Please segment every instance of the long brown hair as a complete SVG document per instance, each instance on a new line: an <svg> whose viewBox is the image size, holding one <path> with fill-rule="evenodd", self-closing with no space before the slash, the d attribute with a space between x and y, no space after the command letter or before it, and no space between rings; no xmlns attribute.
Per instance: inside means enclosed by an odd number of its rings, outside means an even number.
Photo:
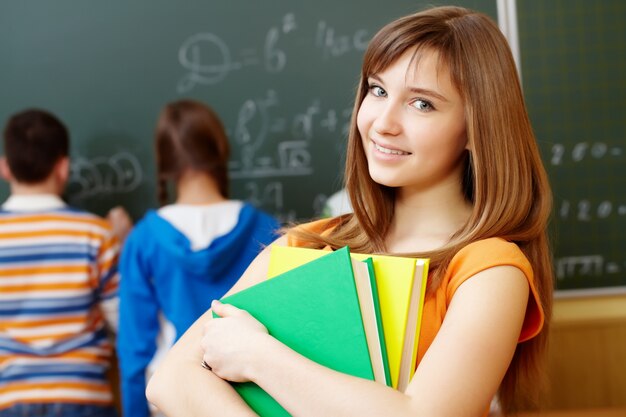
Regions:
<svg viewBox="0 0 626 417"><path fill-rule="evenodd" d="M163 205L168 203L167 182L171 180L177 182L187 170L204 172L214 179L222 196L228 198L229 189L228 172L228 161L230 153L230 148L223 124L217 114L209 107L199 102L191 100L179 100L166 105L162 111L159 117L155 134L155 148L157 168L159 203Z"/></svg>
<svg viewBox="0 0 626 417"><path fill-rule="evenodd" d="M415 253L409 255L430 258L432 270L428 291L433 293L440 284L447 265L460 248L480 239L499 237L516 243L532 264L541 304L546 316L546 325L537 337L519 344L499 391L499 399L505 412L517 410L535 402L543 375L542 359L545 351L551 307L553 282L552 262L546 231L552 204L551 190L527 113L514 61L506 40L494 22L483 14L456 7L438 7L401 18L383 27L370 42L364 57L352 118L346 156L345 185L355 213L338 217L331 222L332 232L321 235L300 230L292 232L308 246L337 248L347 245L356 252L385 253L385 236L390 227L394 211L395 190L376 183L370 177L360 134L356 125L356 116L368 89L368 77L384 70L406 52L415 48L415 58L425 49L436 51L442 64L447 66L453 83L463 98L469 151L465 156L465 169L462 181L465 198L472 203L473 210L465 225L442 248L426 253Z"/></svg>

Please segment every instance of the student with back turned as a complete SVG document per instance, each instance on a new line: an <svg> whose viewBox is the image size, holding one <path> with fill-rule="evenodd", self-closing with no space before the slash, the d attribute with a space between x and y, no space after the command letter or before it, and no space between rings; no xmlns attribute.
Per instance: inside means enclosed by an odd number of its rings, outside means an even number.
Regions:
<svg viewBox="0 0 626 417"><path fill-rule="evenodd" d="M264 390L293 416L347 416L484 417L496 392L505 414L528 407L539 391L553 283L546 227L551 209L551 191L524 103L516 68L508 43L495 23L483 14L456 7L438 7L400 18L386 25L373 37L364 55L347 148L345 182L354 213L297 226L274 244L336 249L347 246L355 253L399 254L431 258L415 374L403 393L375 382L343 374L308 360L277 340L249 312L216 301L171 350L148 384L147 396L170 416L248 416L255 415L228 382L252 382ZM231 292L239 291L266 279L270 252L268 248L252 264Z"/></svg>
<svg viewBox="0 0 626 417"><path fill-rule="evenodd" d="M122 402L125 416L144 417L150 414L145 394L146 379L167 350L210 305L212 299L221 297L232 286L263 247L272 241L279 226L275 219L250 205L229 198L228 162L229 156L229 144L222 122L214 111L202 103L190 100L180 100L166 105L159 116L156 129L155 142L160 208L147 213L130 234L124 247L121 264L120 314L121 318L118 345L122 385ZM175 191L175 201L170 205L167 190L168 181Z"/></svg>
<svg viewBox="0 0 626 417"><path fill-rule="evenodd" d="M106 322L113 330L117 324L118 284L117 264L119 245L109 224L103 218L68 207L60 198L69 176L69 136L66 127L53 114L40 110L26 110L10 118L4 131L4 156L0 162L1 175L10 183L11 194L0 210L0 416L65 417L91 416L108 417L118 415L112 405L113 395L106 376L113 346L108 338Z"/></svg>

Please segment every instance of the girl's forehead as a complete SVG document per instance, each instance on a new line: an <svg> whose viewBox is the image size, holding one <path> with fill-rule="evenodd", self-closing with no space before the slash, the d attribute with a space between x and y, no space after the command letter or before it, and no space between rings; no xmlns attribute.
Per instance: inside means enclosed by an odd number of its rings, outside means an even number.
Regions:
<svg viewBox="0 0 626 417"><path fill-rule="evenodd" d="M365 68L365 74L369 77L386 71L397 64L401 63L407 67L407 73L419 71L422 61L428 61L429 64L434 63L437 72L449 72L448 61L444 55L436 47L421 45L416 45L392 57L386 56L382 53L379 59L372 60L372 63Z"/></svg>
<svg viewBox="0 0 626 417"><path fill-rule="evenodd" d="M433 74L438 78L444 77L452 81L450 69L447 60L436 48L420 48L414 47L402 53L389 62L384 65L372 66L366 75L368 77L377 76L386 72L400 69L404 71L406 79L416 78L425 73Z"/></svg>

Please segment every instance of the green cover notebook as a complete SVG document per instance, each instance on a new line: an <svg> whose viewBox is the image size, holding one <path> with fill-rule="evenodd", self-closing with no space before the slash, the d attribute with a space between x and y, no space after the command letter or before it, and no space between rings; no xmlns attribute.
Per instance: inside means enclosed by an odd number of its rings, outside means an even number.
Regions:
<svg viewBox="0 0 626 417"><path fill-rule="evenodd" d="M370 284L372 289L372 299L374 306L376 317L376 323L378 334L385 376L385 383L387 386L391 386L391 378L385 339L384 334L383 324L377 285L374 267L372 258L368 258L362 261L366 263L369 271Z"/></svg>
<svg viewBox="0 0 626 417"><path fill-rule="evenodd" d="M240 292L224 298L222 302L244 309L266 326L270 334L295 351L320 364L340 372L371 380L374 378L354 280L349 249L345 247ZM290 415L274 399L254 383L232 384L245 401L261 416L276 417Z"/></svg>

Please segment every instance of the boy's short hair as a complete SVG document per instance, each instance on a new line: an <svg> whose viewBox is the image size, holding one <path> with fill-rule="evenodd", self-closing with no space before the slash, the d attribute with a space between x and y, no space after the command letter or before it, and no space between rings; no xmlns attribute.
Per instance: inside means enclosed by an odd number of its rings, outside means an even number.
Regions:
<svg viewBox="0 0 626 417"><path fill-rule="evenodd" d="M49 112L38 109L28 109L13 115L8 121L4 131L4 153L13 177L19 182L31 184L41 182L48 178L52 172L55 165L61 158L69 156L69 136L67 128L59 119Z"/></svg>

